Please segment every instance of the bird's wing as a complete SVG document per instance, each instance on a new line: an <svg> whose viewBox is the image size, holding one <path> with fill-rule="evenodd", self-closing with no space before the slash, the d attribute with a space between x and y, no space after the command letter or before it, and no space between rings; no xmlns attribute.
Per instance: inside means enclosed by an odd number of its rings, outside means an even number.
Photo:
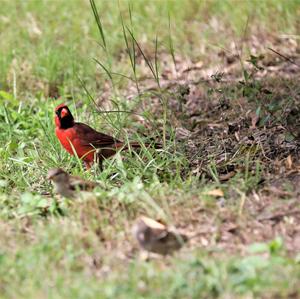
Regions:
<svg viewBox="0 0 300 299"><path fill-rule="evenodd" d="M188 239L186 235L182 234L177 234L173 232L169 231L165 236L165 237L160 238L159 241L172 247L180 248L183 244L184 243L188 241Z"/></svg>
<svg viewBox="0 0 300 299"><path fill-rule="evenodd" d="M82 143L82 145L91 145L97 148L107 147L111 147L121 142L113 137L99 132L95 130L89 126L83 123L75 123L74 128L79 136L80 136Z"/></svg>
<svg viewBox="0 0 300 299"><path fill-rule="evenodd" d="M167 227L163 224L155 220L145 216L141 216L139 220L150 232L151 235L153 239L158 240L162 239L166 237L168 233Z"/></svg>
<svg viewBox="0 0 300 299"><path fill-rule="evenodd" d="M164 241L167 236L168 236L169 232L168 233L167 229L164 230L155 232L154 236L155 238L155 240L160 241Z"/></svg>
<svg viewBox="0 0 300 299"><path fill-rule="evenodd" d="M76 189L89 191L96 187L98 184L95 182L87 181L80 178L81 177L71 176L69 182L70 180L70 186L72 190L76 190Z"/></svg>

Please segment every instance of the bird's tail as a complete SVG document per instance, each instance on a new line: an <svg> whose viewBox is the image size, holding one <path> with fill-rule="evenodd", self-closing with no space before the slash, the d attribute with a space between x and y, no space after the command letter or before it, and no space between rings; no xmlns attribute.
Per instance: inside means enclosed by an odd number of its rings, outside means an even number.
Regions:
<svg viewBox="0 0 300 299"><path fill-rule="evenodd" d="M148 148L149 147L153 147L157 149L162 148L162 145L158 143L144 143L144 144L137 142L129 142L129 144L123 143L125 142L120 142L115 145L117 149L118 148L119 148L123 150L128 150L129 148L138 149L143 147L144 146Z"/></svg>

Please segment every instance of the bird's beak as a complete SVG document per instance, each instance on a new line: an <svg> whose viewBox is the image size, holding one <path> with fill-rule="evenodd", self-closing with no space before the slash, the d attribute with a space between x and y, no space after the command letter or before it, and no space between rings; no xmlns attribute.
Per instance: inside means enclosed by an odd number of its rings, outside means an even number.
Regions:
<svg viewBox="0 0 300 299"><path fill-rule="evenodd" d="M53 178L53 175L47 175L47 179L50 180Z"/></svg>
<svg viewBox="0 0 300 299"><path fill-rule="evenodd" d="M61 118L63 118L68 115L69 115L69 113L67 109L65 108L64 107L61 111Z"/></svg>

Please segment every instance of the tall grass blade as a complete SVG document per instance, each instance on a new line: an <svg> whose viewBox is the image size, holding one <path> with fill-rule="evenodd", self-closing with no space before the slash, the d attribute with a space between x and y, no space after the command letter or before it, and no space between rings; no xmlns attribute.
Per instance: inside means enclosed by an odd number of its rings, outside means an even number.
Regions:
<svg viewBox="0 0 300 299"><path fill-rule="evenodd" d="M123 34L124 39L127 51L130 61L133 71L134 73L135 71L135 66L131 51L131 49L130 49L128 41L127 36L125 29L124 21L122 15L120 15L121 18L121 22Z"/></svg>
<svg viewBox="0 0 300 299"><path fill-rule="evenodd" d="M126 47L130 62L133 72L135 84L139 96L140 94L140 93L137 76L136 71L136 57L134 41L132 39L131 45L132 43L132 49L131 47L128 40L123 19L122 14L120 14L122 29L123 33L123 37L125 42ZM131 9L129 4L129 13L131 17ZM132 26L132 19L131 21L131 28Z"/></svg>
<svg viewBox="0 0 300 299"><path fill-rule="evenodd" d="M94 0L90 0L90 4L95 18L100 35L100 36L102 40L102 45L106 52L106 50L107 50L105 37L103 28L100 17L99 16L96 5L95 4Z"/></svg>
<svg viewBox="0 0 300 299"><path fill-rule="evenodd" d="M90 100L95 106L97 111L99 109L94 98L89 91L86 86L82 79L80 78L78 74L76 74L77 76L77 78L85 92Z"/></svg>
<svg viewBox="0 0 300 299"><path fill-rule="evenodd" d="M105 66L105 65L95 58L94 57L94 61L102 68L109 78L111 82L114 93L115 93L116 89L115 91L115 87L112 75L110 70L106 67Z"/></svg>
<svg viewBox="0 0 300 299"><path fill-rule="evenodd" d="M155 55L154 59L155 71L156 75L155 77L157 81L158 86L160 87L159 75L158 64L158 41L157 36L156 34L155 45Z"/></svg>
<svg viewBox="0 0 300 299"><path fill-rule="evenodd" d="M175 53L173 41L171 31L171 20L170 13L168 13L168 17L169 33L168 35L169 39L168 37L169 47L170 53L174 64L176 73L177 75L177 66L175 57Z"/></svg>
<svg viewBox="0 0 300 299"><path fill-rule="evenodd" d="M99 60L98 61L95 57L94 60L105 72L113 84L113 78L110 71L103 65L105 64L102 64Z"/></svg>
<svg viewBox="0 0 300 299"><path fill-rule="evenodd" d="M132 54L133 52L132 56L133 60L134 70L135 72L136 64L136 57L135 44L133 40L132 41ZM131 3L129 3L128 6L129 15L130 19L131 30L133 33L133 27L132 12Z"/></svg>
<svg viewBox="0 0 300 299"><path fill-rule="evenodd" d="M79 76L77 76L78 79L81 85L85 91L87 95L90 100L94 105L97 113L102 113L103 115L103 117L106 123L112 124L113 127L116 128L113 124L113 122L109 115L106 113L109 111L106 111L102 110L96 102L94 98L88 90L85 84Z"/></svg>
<svg viewBox="0 0 300 299"><path fill-rule="evenodd" d="M155 70L152 63L146 56L141 47L135 38L131 30L127 27L126 27L128 32L129 32L130 35L135 44L138 48L140 52L143 57L143 58L148 66L152 74L156 81L157 81L156 74Z"/></svg>

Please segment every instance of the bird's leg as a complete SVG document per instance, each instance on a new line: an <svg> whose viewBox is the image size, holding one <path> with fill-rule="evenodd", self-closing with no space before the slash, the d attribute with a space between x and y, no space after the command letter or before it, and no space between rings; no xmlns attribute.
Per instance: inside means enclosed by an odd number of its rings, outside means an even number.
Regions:
<svg viewBox="0 0 300 299"><path fill-rule="evenodd" d="M100 172L104 171L103 170L103 159L101 159L101 161L100 159L98 163Z"/></svg>
<svg viewBox="0 0 300 299"><path fill-rule="evenodd" d="M103 170L103 162L104 158L102 154L102 149L98 149L96 153L95 158L94 158L99 167L100 172L104 171Z"/></svg>

